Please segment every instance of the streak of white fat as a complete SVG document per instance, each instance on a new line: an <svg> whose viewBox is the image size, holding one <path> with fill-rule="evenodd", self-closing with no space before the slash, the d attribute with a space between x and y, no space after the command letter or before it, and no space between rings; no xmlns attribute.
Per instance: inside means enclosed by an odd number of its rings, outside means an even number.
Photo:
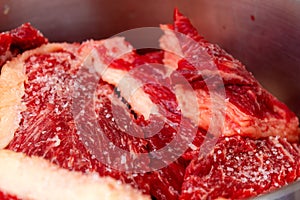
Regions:
<svg viewBox="0 0 300 200"><path fill-rule="evenodd" d="M102 57L103 56L99 56L98 51L94 48L93 48L86 57L84 61L83 65L88 68L90 72L94 72L94 69L98 74L98 75L102 77L103 81L104 79L104 74L108 72L106 71L109 70L108 65L110 63L105 63ZM106 78L109 78L108 74ZM114 83L108 82L112 84ZM105 80L105 81L109 82L106 80Z"/></svg>
<svg viewBox="0 0 300 200"><path fill-rule="evenodd" d="M188 145L192 150L197 150L197 147L193 144L192 143Z"/></svg>
<svg viewBox="0 0 300 200"><path fill-rule="evenodd" d="M168 52L178 56L178 57L183 58L184 56L180 46L179 41L174 31L169 29L167 26L163 25L161 25L161 29L164 31L164 35L160 38L159 43L160 43L160 47L164 50Z"/></svg>
<svg viewBox="0 0 300 200"><path fill-rule="evenodd" d="M136 177L140 174L134 173L130 176L135 177Z"/></svg>
<svg viewBox="0 0 300 200"><path fill-rule="evenodd" d="M153 114L159 115L159 110L157 106L152 102L148 94L146 94L143 90L142 85L139 81L134 78L130 76L125 75L121 81L119 82L117 86L120 91L122 96L126 99L131 106L134 111L142 115L143 115L146 120L149 119L150 115Z"/></svg>
<svg viewBox="0 0 300 200"><path fill-rule="evenodd" d="M107 39L103 41L103 44L107 51L106 53L109 54L106 56L109 56L113 58L114 59L121 59L119 58L125 59L127 54L131 53L133 50L133 48L129 43L125 42L125 38L123 37L116 37L108 39ZM129 61L131 60L126 60Z"/></svg>
<svg viewBox="0 0 300 200"><path fill-rule="evenodd" d="M126 75L128 72L124 70L108 68L104 70L101 75L103 80L111 84L119 87L120 82L121 82L125 81L123 80ZM127 82L123 83L126 84L126 83Z"/></svg>
<svg viewBox="0 0 300 200"><path fill-rule="evenodd" d="M243 77L237 74L233 73L228 73L221 70L201 70L201 75L206 76L221 76L224 80L228 80L237 79L241 81L245 80L244 79Z"/></svg>
<svg viewBox="0 0 300 200"><path fill-rule="evenodd" d="M249 115L248 115L240 110L240 109L233 104L229 102L226 102L229 104L226 104L227 110L230 110L226 113L230 118L235 119L233 118L238 117L239 121L240 121L239 124L241 127L248 126L250 122L249 121Z"/></svg>
<svg viewBox="0 0 300 200"><path fill-rule="evenodd" d="M192 120L193 123L198 124L199 120L199 114L197 111L195 114L195 106L197 107L198 104L197 99L197 95L196 95L194 90L185 89L182 85L176 85L175 87L175 91L176 97L178 100L178 102L182 112L182 115Z"/></svg>

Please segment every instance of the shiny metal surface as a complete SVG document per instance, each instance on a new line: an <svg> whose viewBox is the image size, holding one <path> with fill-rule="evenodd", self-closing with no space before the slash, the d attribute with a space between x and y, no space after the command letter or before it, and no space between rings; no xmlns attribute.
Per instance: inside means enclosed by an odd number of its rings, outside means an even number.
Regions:
<svg viewBox="0 0 300 200"><path fill-rule="evenodd" d="M98 39L107 37L132 28L150 26L157 26L161 23L171 23L173 8L177 7L186 15L190 17L193 23L198 29L209 41L217 43L245 64L268 90L287 104L300 117L300 0L228 0L224 1L216 0L167 1L151 0L142 1L128 0L121 1L87 0L67 0L63 1L57 0L46 1L30 0L0 0L0 31L11 29L25 22L30 22L39 29L52 41L81 41L91 38ZM298 182L269 195L261 199L300 199L300 183Z"/></svg>

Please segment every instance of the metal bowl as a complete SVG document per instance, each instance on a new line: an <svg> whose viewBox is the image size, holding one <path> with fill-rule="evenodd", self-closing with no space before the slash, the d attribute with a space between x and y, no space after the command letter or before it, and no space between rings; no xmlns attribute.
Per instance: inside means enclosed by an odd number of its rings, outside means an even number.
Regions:
<svg viewBox="0 0 300 200"><path fill-rule="evenodd" d="M57 0L46 1L30 0L0 0L0 31L9 30L25 22L29 22L40 30L52 41L81 41L92 38L96 39L105 38L126 30L139 27L157 27L160 23L172 23L172 15L174 7L178 7L184 14L191 18L192 23L198 28L199 32L212 42L218 44L244 63L247 67L263 85L267 89L284 102L300 117L300 86L299 82L300 72L300 0L266 0L262 1L254 0L229 0L225 1L213 0L168 1L148 0L141 1L129 0L124 1L86 0L67 0L63 1ZM274 192L260 197L264 199L300 199L300 181Z"/></svg>

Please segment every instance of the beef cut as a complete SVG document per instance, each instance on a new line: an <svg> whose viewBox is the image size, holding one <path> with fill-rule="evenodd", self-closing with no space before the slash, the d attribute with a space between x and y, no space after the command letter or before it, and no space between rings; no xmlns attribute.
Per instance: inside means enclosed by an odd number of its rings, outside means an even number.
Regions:
<svg viewBox="0 0 300 200"><path fill-rule="evenodd" d="M199 126L204 129L208 128L212 116L211 109L211 93L218 90L219 87L224 87L226 95L226 105L225 122L222 134L227 136L236 135L248 136L255 139L270 136L281 136L286 138L290 141L294 142L299 140L298 127L299 124L298 119L285 105L264 89L255 79L251 73L247 71L244 65L223 50L218 46L207 42L197 31L191 24L188 18L184 16L177 10L174 11L174 24L170 25L161 25L165 33L161 40L161 46L165 51L165 64L172 63L171 67L186 78L195 90L198 96L199 116L196 116ZM219 81L215 77L220 76L223 81ZM195 118L193 114L186 113L186 115Z"/></svg>
<svg viewBox="0 0 300 200"><path fill-rule="evenodd" d="M33 49L42 45L48 42L47 38L44 37L39 31L34 28L28 23L26 23L19 27L8 32L0 33L0 70L2 66L6 61L7 61L18 54L30 49Z"/></svg>
<svg viewBox="0 0 300 200"><path fill-rule="evenodd" d="M297 180L300 174L300 148L299 144L298 119L292 111L263 88L243 65L219 47L208 42L200 35L187 18L175 9L174 24L161 26L164 33L160 40L161 50L140 55L124 38L118 37L97 41L91 40L81 43L49 43L39 32L26 24L17 29L0 35L0 65L4 62L0 78L0 149L0 159L20 163L20 171L32 163L36 163L37 171L36 177L43 177L51 183L59 172L67 177L61 184L67 186L78 183L73 177L83 180L82 189L87 184L93 188L99 187L92 177L111 177L119 181L104 181L104 187L108 186L109 194L120 195L130 199L147 199L146 195L141 195L138 190L156 200L177 199L215 199L220 198L235 199L248 198L268 192ZM0 181L0 199L32 198L27 195L38 191L46 183L34 184L37 189L24 187L18 183L18 188L11 189L15 179L9 179L10 174L0 173L0 179L11 181L6 184ZM223 105L215 110L225 118L217 132L209 128L214 121L214 105ZM210 137L215 138L215 144L211 143L210 149L203 154L203 147ZM128 186L128 194L122 190ZM29 178L36 175L26 174Z"/></svg>
<svg viewBox="0 0 300 200"><path fill-rule="evenodd" d="M184 181L182 187L182 191L180 199L215 199L221 197L231 199L245 199L251 197L270 191L294 181L298 178L300 174L299 161L300 149L298 144L291 144L284 139L271 136L267 138L254 140L249 138L245 138L238 136L226 137L220 138L214 149L214 152L210 155L193 159L186 169Z"/></svg>
<svg viewBox="0 0 300 200"><path fill-rule="evenodd" d="M29 51L10 63L9 66L21 65L25 73L26 79L22 101L27 108L20 113L22 117L19 125L14 133L14 137L5 148L11 150L24 153L29 156L40 156L66 169L90 173L97 173L102 176L110 176L123 182L128 183L147 194L151 193L154 197L172 199L176 198L179 194L185 169L180 162L176 162L158 171L142 173L129 173L116 170L106 165L110 161L114 163L122 163L124 158L125 169L127 164L135 164L133 159L122 155L114 151L115 146L129 152L129 154L148 152L147 140L131 136L126 133L121 125L127 126L128 121L121 122L122 116L115 120L112 110L112 103L122 113L127 114L131 120L141 123L148 124L141 118L135 119L128 108L114 96L114 91L112 86L101 80L96 80L96 90L97 98L93 107L90 101L83 102L86 106L94 109L99 127L103 132L94 129L88 123L84 126L84 131L93 130L88 133L80 133L74 121L74 117L82 118L82 123L92 121L92 115L74 116L72 105L73 101L81 101L76 97L82 97L85 90L84 85L77 85L93 80L91 75L83 66L82 60L86 59L84 52L85 44L81 46L74 44L49 44L35 50ZM116 40L125 44L123 39L117 38L105 41L105 45L114 44ZM142 56L139 60L155 59L156 53ZM106 155L104 164L99 161L95 155ZM143 160L145 166L139 167L147 169L150 159ZM171 132L172 127L163 128L164 132ZM109 147L106 137L115 145ZM98 48L103 47L103 42L97 42ZM117 46L106 46L108 51ZM94 146L95 148L86 148Z"/></svg>

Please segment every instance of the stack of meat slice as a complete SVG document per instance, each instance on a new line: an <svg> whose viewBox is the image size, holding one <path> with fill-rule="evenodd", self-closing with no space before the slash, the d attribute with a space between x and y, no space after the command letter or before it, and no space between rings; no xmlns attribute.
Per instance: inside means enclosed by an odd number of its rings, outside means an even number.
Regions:
<svg viewBox="0 0 300 200"><path fill-rule="evenodd" d="M0 149L0 161L8 164L0 166L0 198L5 199L30 198L72 198L76 194L95 196L103 194L107 199L115 199L119 197L137 199L147 199L139 191L156 199L208 199L225 198L238 199L251 197L271 191L296 180L300 176L298 119L287 107L264 89L245 68L242 64L216 45L210 44L200 36L187 18L175 10L174 24L161 26L164 33L160 41L162 50L140 55L134 49L124 38L117 37L99 41L90 40L80 44L55 43L45 44L47 40L36 30L29 33L32 43L16 48L20 51L28 50L9 61L0 54L0 61L6 62L2 69L0 79ZM11 53L11 47L2 45L1 40L6 35L0 35L1 49ZM207 141L211 141L208 149L202 148ZM108 176L118 180L102 179L98 177ZM18 163L18 167L10 169L11 163ZM65 174L65 180L59 179L59 174ZM27 24L28 30L35 30ZM37 170L29 170L29 165ZM21 174L20 180L14 176ZM10 53L9 59L15 55Z"/></svg>

